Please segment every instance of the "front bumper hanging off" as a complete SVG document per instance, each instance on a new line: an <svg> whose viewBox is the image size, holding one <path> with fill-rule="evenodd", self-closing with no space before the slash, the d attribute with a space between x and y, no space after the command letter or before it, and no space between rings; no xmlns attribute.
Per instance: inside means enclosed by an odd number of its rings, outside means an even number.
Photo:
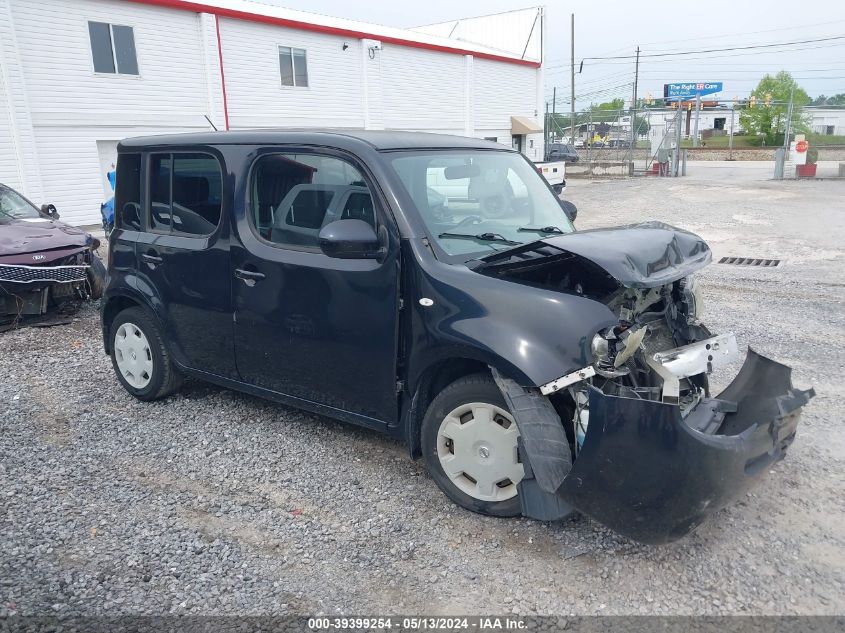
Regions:
<svg viewBox="0 0 845 633"><path fill-rule="evenodd" d="M716 398L703 399L685 418L676 404L607 395L594 388L589 391L589 425L578 457L563 477L557 460L549 472L546 453L534 449L548 440L549 425L524 424L518 412L512 407L519 426L526 465L526 478L519 484L524 515L545 520L565 515L570 506L628 537L646 543L661 543L678 539L698 526L704 519L744 492L772 463L781 460L795 436L801 409L815 394L814 389L802 390L793 387L790 368L749 350L743 366L731 384ZM497 377L510 405L516 392Z"/></svg>

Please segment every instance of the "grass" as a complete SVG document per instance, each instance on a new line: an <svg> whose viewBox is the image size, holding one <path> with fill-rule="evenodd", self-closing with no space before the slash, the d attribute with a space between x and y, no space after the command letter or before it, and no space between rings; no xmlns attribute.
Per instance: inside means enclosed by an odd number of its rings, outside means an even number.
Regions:
<svg viewBox="0 0 845 633"><path fill-rule="evenodd" d="M811 146L821 147L827 145L845 145L845 136L837 135L806 134L806 138L809 142ZM762 146L760 137L745 135L735 135L733 142L733 149L757 148ZM714 148L728 148L729 144L729 136L717 136L703 140L703 147ZM685 139L681 141L681 148L692 148L693 144L692 140ZM769 147L779 147L781 144L777 144Z"/></svg>

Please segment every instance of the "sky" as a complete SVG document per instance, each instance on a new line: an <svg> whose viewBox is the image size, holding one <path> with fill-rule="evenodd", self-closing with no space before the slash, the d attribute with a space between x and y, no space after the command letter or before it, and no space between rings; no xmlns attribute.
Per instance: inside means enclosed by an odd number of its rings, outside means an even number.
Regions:
<svg viewBox="0 0 845 633"><path fill-rule="evenodd" d="M569 109L570 13L575 13L576 72L582 58L633 55L638 44L641 49L639 96L662 96L664 82L723 81L722 98L746 97L764 74L788 70L811 97L845 93L845 0L717 0L655 3L612 0L572 2L560 0L546 0L546 98L551 101L552 89L556 85L558 109ZM369 0L360 3L343 0L262 0L269 4L398 27L407 27L540 5L530 0L411 0ZM616 97L630 98L634 72L633 59L585 61L583 72L575 77L577 108ZM648 58L648 54L732 47L815 39L835 36L842 39L771 48L669 57Z"/></svg>

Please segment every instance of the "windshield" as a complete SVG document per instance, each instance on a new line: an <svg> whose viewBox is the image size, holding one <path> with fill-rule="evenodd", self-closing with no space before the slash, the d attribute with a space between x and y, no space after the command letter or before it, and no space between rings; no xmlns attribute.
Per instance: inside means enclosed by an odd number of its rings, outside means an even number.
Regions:
<svg viewBox="0 0 845 633"><path fill-rule="evenodd" d="M483 254L540 239L558 233L568 233L574 230L554 195L533 166L522 155L510 152L476 151L456 151L402 154L392 159L392 163L427 227L430 235L448 256L460 256L464 261Z"/></svg>
<svg viewBox="0 0 845 633"><path fill-rule="evenodd" d="M36 208L25 199L13 190L6 187L0 186L0 223L9 221L13 219L40 218L41 216Z"/></svg>

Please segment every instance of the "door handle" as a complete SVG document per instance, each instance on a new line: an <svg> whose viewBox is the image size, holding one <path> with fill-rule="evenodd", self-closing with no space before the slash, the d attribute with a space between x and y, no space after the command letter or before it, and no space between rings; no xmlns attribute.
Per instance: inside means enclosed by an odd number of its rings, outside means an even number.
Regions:
<svg viewBox="0 0 845 633"><path fill-rule="evenodd" d="M242 269L238 268L240 269L235 269L234 273L235 277L244 281L249 285L253 284L257 281L263 280L265 278L265 274L258 271ZM252 282L251 284L248 282Z"/></svg>
<svg viewBox="0 0 845 633"><path fill-rule="evenodd" d="M141 260L149 264L155 265L163 263L163 259L159 256L150 253L146 253L141 256Z"/></svg>

